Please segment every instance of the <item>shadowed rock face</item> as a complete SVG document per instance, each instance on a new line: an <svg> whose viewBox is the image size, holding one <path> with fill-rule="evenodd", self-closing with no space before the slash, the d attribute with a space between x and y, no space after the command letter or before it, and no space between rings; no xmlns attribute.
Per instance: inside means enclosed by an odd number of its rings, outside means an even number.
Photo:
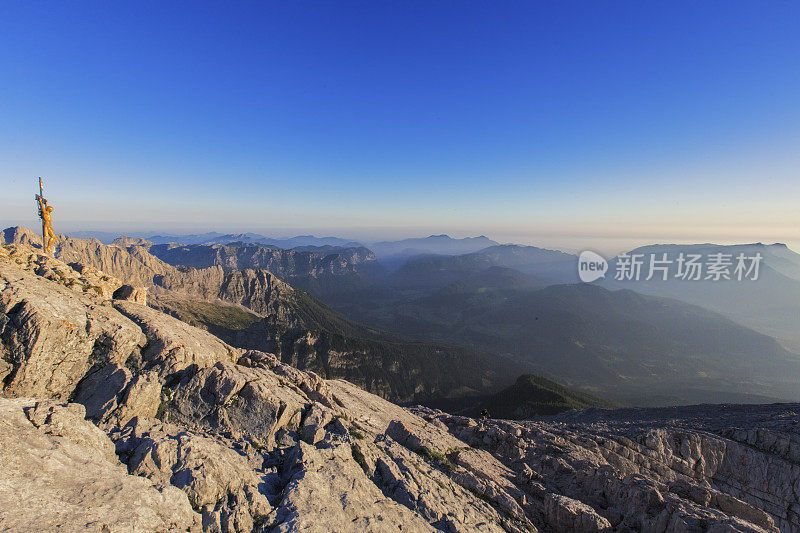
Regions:
<svg viewBox="0 0 800 533"><path fill-rule="evenodd" d="M404 409L342 380L328 380L285 364L270 353L232 348L210 334L134 302L100 303L13 261L0 261L0 354L6 371L0 402L0 518L13 529L77 529L86 523L115 530L294 531L778 531L800 531L800 446L798 405L695 407L655 410L592 410L529 422L478 420L424 408Z"/></svg>

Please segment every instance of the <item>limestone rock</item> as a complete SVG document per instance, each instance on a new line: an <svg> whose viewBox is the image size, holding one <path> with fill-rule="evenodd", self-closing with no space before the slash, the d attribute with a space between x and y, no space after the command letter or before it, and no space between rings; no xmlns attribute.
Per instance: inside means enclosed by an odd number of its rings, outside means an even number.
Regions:
<svg viewBox="0 0 800 533"><path fill-rule="evenodd" d="M13 244L22 244L41 249L42 245L42 235L34 232L27 228L20 226L16 226L7 228L0 233L0 244L10 245Z"/></svg>
<svg viewBox="0 0 800 533"><path fill-rule="evenodd" d="M545 498L544 512L549 522L556 531L573 531L577 533L584 533L604 531L611 531L611 526L608 520L601 516L590 506L576 500L560 495L549 493Z"/></svg>
<svg viewBox="0 0 800 533"><path fill-rule="evenodd" d="M414 510L438 529L457 532L483 531L488 532L515 531L536 531L534 527L523 517L521 521L508 520L502 509L495 508L494 503L463 482L461 475L468 473L451 471L452 467L435 456L424 456L411 451L390 439L378 439L373 446L368 446L368 453L372 454L375 466L371 477L384 492L397 502Z"/></svg>
<svg viewBox="0 0 800 533"><path fill-rule="evenodd" d="M157 482L171 484L185 492L194 508L202 511L204 529L215 531L251 531L255 523L262 521L273 510L268 500L260 491L264 474L260 464L254 465L244 453L233 448L230 442L199 436L155 421L137 428L124 447L131 448L129 466L131 473L145 476Z"/></svg>
<svg viewBox="0 0 800 533"><path fill-rule="evenodd" d="M230 361L238 357L237 353L231 348L211 334L188 325L170 316L136 303L125 301L114 301L114 308L139 326L147 337L147 347L142 353L142 363L146 369L156 369L161 378L180 372L193 365L199 368L206 368L220 361Z"/></svg>
<svg viewBox="0 0 800 533"><path fill-rule="evenodd" d="M437 530L416 513L386 497L367 477L354 459L348 446L340 445L325 449L317 449L301 441L294 450L287 468L286 485L281 505L269 515L262 530L280 532L298 531L321 532L328 531L353 532L387 532L391 531L432 532Z"/></svg>
<svg viewBox="0 0 800 533"><path fill-rule="evenodd" d="M185 494L171 486L160 486L144 478L129 475L113 454L113 446L104 433L82 418L82 408L71 403L67 405L23 399L0 399L0 522L5 531L80 531L200 531L200 516L193 511Z"/></svg>
<svg viewBox="0 0 800 533"><path fill-rule="evenodd" d="M135 356L146 341L139 327L107 306L97 305L88 298L77 294L59 283L47 280L11 262L0 262L0 356L4 361L3 372L7 373L3 391L4 396L27 396L67 398L91 367L113 363L124 364L130 356Z"/></svg>
<svg viewBox="0 0 800 533"><path fill-rule="evenodd" d="M77 293L82 294L96 303L100 303L111 298L112 293L123 284L119 279L89 266L76 263L69 264L44 254L40 250L27 245L16 244L8 246L0 246L0 262L14 264L20 268L43 278L60 284Z"/></svg>
<svg viewBox="0 0 800 533"><path fill-rule="evenodd" d="M70 442L87 447L92 449L110 462L116 462L115 448L103 431L92 425L84 423L85 409L82 405L74 403L64 404L49 400L35 402L32 406L23 409L28 420L36 427L48 435L56 437L63 437Z"/></svg>
<svg viewBox="0 0 800 533"><path fill-rule="evenodd" d="M302 415L310 401L300 388L289 384L270 372L261 369L220 362L212 367L199 371L186 384L179 387L174 399L165 411L166 419L193 429L231 434L236 438L243 438L270 448L275 444L276 432L283 428L296 432Z"/></svg>
<svg viewBox="0 0 800 533"><path fill-rule="evenodd" d="M309 409L303 421L300 438L307 443L313 445L320 441L325 435L325 426L332 421L334 416L332 411L318 404L313 404Z"/></svg>
<svg viewBox="0 0 800 533"><path fill-rule="evenodd" d="M582 531L631 529L653 531L697 530L721 531L797 531L800 527L800 516L793 514L795 476L800 475L797 465L722 436L726 435L746 439L749 433L728 429L731 421L775 428L772 443L779 438L786 443L780 450L788 451L792 442L799 441L796 413L794 419L773 421L758 412L758 408L769 410L771 406L745 406L732 410L727 406L700 406L676 409L628 410L609 411L587 410L585 420L575 421L579 415L563 414L570 423L559 421L517 422L469 419L422 408L413 409L425 419L442 421L469 446L486 451L517 474L512 479L515 486L526 493L528 501L521 504L527 515L541 528ZM609 420L593 421L592 416L608 416ZM474 473L481 469L478 463L468 469ZM763 428L750 435L767 433Z"/></svg>
<svg viewBox="0 0 800 533"><path fill-rule="evenodd" d="M85 407L87 417L97 421L107 421L112 414L117 411L122 401L122 397L132 379L132 373L125 367L116 363L110 363L89 373L82 379L77 388L74 396L74 400Z"/></svg>
<svg viewBox="0 0 800 533"><path fill-rule="evenodd" d="M112 423L122 426L134 417L148 418L156 416L161 403L162 385L155 370L134 375L128 368L115 364L109 364L87 374L77 387L74 396L74 401L86 407L86 417L99 423Z"/></svg>
<svg viewBox="0 0 800 533"><path fill-rule="evenodd" d="M123 425L133 418L151 418L157 416L161 402L162 385L158 377L158 373L155 369L150 371L138 374L132 380L124 395L118 417L118 424Z"/></svg>
<svg viewBox="0 0 800 533"><path fill-rule="evenodd" d="M54 251L55 256L62 261L69 263L77 263L95 268L114 276L133 286L140 287L150 287L158 276L170 276L176 269L148 253L146 247L140 246L130 246L104 245L95 239L75 239L62 236L58 236Z"/></svg>

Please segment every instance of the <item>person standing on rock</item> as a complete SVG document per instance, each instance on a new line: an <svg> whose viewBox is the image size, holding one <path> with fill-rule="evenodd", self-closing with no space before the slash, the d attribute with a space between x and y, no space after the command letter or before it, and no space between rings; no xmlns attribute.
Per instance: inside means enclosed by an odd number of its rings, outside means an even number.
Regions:
<svg viewBox="0 0 800 533"><path fill-rule="evenodd" d="M50 213L55 209L47 204L47 200L43 198L43 191L41 177L40 180L40 194L36 195L35 197L39 205L39 217L41 218L43 227L43 249L46 254L50 253L55 234L51 224L52 221Z"/></svg>

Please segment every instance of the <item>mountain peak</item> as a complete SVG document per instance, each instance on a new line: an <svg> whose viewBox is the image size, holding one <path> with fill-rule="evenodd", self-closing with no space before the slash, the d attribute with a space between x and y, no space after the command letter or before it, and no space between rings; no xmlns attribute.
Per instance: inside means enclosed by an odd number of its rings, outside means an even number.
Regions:
<svg viewBox="0 0 800 533"><path fill-rule="evenodd" d="M9 227L0 232L0 244L26 244L41 248L41 236L35 232L26 227L17 225L15 226Z"/></svg>
<svg viewBox="0 0 800 533"><path fill-rule="evenodd" d="M391 257L394 261L398 258L407 258L420 255L444 255L448 256L472 253L499 243L493 241L482 235L478 237L454 238L446 234L439 234L421 238L411 238L395 241L385 241L374 243L369 248L379 257Z"/></svg>

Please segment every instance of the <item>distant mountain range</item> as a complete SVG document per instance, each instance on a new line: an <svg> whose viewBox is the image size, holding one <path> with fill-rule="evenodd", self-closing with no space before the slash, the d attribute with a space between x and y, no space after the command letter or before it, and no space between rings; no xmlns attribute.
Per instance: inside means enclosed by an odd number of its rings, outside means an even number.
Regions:
<svg viewBox="0 0 800 533"><path fill-rule="evenodd" d="M447 235L434 235L424 238L412 238L395 241L383 241L370 244L369 247L383 263L390 267L397 267L410 257L421 255L460 255L478 251L491 246L496 246L498 243L484 236L455 239Z"/></svg>
<svg viewBox="0 0 800 533"><path fill-rule="evenodd" d="M336 237L316 237L312 235L305 235L303 236L297 236L290 238L281 239L273 238L265 238L256 242L284 249L294 249L300 247L326 247L353 248L364 247L361 243L353 240L349 240Z"/></svg>
<svg viewBox="0 0 800 533"><path fill-rule="evenodd" d="M599 395L638 405L732 401L751 402L800 398L800 357L785 350L774 340L705 309L673 300L641 295L632 291L610 291L594 285L553 285L540 290L484 286L458 282L427 295L400 303L393 302L383 307L371 306L359 316L360 320L375 327L388 329L414 338L456 343L510 356L531 364L537 371L568 385Z"/></svg>
<svg viewBox="0 0 800 533"><path fill-rule="evenodd" d="M253 233L223 234L212 232L198 235L158 235L146 234L141 236L156 244L173 244L196 245L228 244L238 242L248 244L260 244L285 249L291 249L304 246L319 247L325 246L350 248L363 246L360 242L334 237L316 237L312 235L306 235L287 238L269 238L265 236Z"/></svg>
<svg viewBox="0 0 800 533"><path fill-rule="evenodd" d="M156 244L168 244L172 243L189 244L205 244L218 243L220 238L226 237L226 235L216 232L209 232L201 234L184 234L178 235L145 233L132 236L144 238ZM238 240L248 239L247 234L238 234L239 239L233 239ZM250 234L257 238L261 238L261 235Z"/></svg>
<svg viewBox="0 0 800 533"><path fill-rule="evenodd" d="M446 235L434 235L424 238L413 238L396 241L385 241L373 243L364 243L337 237L318 237L311 235L304 235L288 238L271 238L253 233L231 234L221 234L212 232L198 235L141 235L155 244L173 244L196 245L227 244L239 242L249 244L260 244L285 249L293 249L301 247L369 248L379 259L391 262L422 254L455 255L473 252L499 244L484 236L469 238L455 239Z"/></svg>
<svg viewBox="0 0 800 533"><path fill-rule="evenodd" d="M300 247L325 247L348 248L367 247L382 259L394 260L423 254L456 255L478 251L498 243L484 236L457 239L446 235L433 235L423 238L412 238L395 241L367 242L330 236L324 237L317 237L313 235L302 235L286 238L274 238L250 232L225 234L217 232L208 232L200 234L162 234L151 232L142 234L134 233L127 236L146 239L154 244L172 244L195 245L229 244L239 242L249 244L257 243L284 249L294 249ZM98 231L77 231L68 233L69 237L85 239L96 239L105 244L111 244L116 238L125 236L117 233Z"/></svg>
<svg viewBox="0 0 800 533"><path fill-rule="evenodd" d="M690 281L675 278L676 268L673 264L667 280L663 282L658 274L650 281L644 280L648 272L644 271L639 281L619 281L614 279L616 261L611 261L606 279L598 283L610 289L627 288L645 294L673 298L713 310L742 324L777 338L794 351L800 353L800 256L782 244L755 244L725 246L709 244L691 245L656 245L638 248L628 253L644 255L646 265L652 253L659 259L666 253L668 260L676 261L680 253L701 255L704 259L713 254L727 254L734 260L742 252L747 258L761 253L762 259L757 280L710 280Z"/></svg>
<svg viewBox="0 0 800 533"><path fill-rule="evenodd" d="M450 283L484 272L493 267L511 268L521 273L535 277L541 283L560 283L577 282L577 257L567 253L530 246L512 245L494 245L476 252L459 255L445 256L421 256L408 259L392 277L392 284L410 287L441 288Z"/></svg>
<svg viewBox="0 0 800 533"><path fill-rule="evenodd" d="M496 245L468 254L450 256L438 255L425 255L408 258L394 271L379 273L358 286L351 286L348 291L336 292L322 289L313 293L323 300L352 319L363 322L371 322L378 316L385 318L398 305L457 283L469 285L479 292L487 288L500 289L526 289L541 288L556 283L569 283L577 281L577 257L562 252L529 246L509 245Z"/></svg>

